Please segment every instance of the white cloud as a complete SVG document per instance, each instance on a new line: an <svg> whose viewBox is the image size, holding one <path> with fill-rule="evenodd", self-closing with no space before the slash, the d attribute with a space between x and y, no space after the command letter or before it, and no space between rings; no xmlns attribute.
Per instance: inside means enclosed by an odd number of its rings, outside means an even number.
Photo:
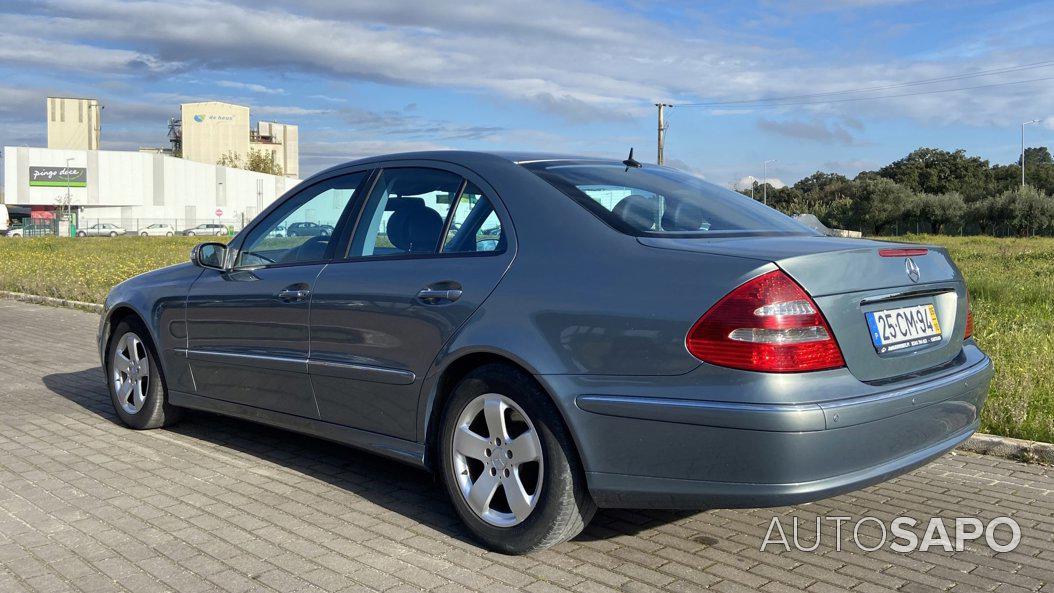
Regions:
<svg viewBox="0 0 1054 593"><path fill-rule="evenodd" d="M258 116L263 115L268 116L291 117L298 117L330 114L334 110L328 109L307 108L290 105L254 105L250 107L254 116Z"/></svg>
<svg viewBox="0 0 1054 593"><path fill-rule="evenodd" d="M890 84L1020 63L1020 54L987 52L974 56L915 61L876 58L872 61L814 56L792 47L778 55L748 41L734 42L720 35L698 35L627 12L578 0L539 0L527 9L512 0L477 3L442 3L407 0L368 0L354 3L307 0L294 6L275 0L232 2L208 0L121 2L117 0L50 0L41 15L11 12L0 17L0 26L9 31L47 31L39 38L5 35L0 40L0 59L16 64L62 65L99 71L161 73L195 68L248 69L279 74L319 74L336 79L459 89L527 103L576 121L650 115L654 99L698 101L793 95ZM1035 97L1054 91L1054 80L1025 85L867 102L796 107L796 111L826 115L903 116L938 124L1005 125L1018 110L1034 103ZM845 2L814 2L809 9L838 9L892 2L897 0L849 0ZM1020 72L984 79L988 82L1022 79ZM747 106L724 106L713 111L734 114ZM254 92L264 92L255 83L237 83Z"/></svg>
<svg viewBox="0 0 1054 593"><path fill-rule="evenodd" d="M246 90L257 93L266 94L286 94L285 89L269 87L260 84L226 80L221 80L214 83L219 86L227 88Z"/></svg>
<svg viewBox="0 0 1054 593"><path fill-rule="evenodd" d="M732 183L730 188L737 190L749 190L754 183L762 184L765 180L755 177L751 175L747 175ZM786 185L783 181L778 178L772 177L768 177L767 182L772 188L777 189L785 187Z"/></svg>

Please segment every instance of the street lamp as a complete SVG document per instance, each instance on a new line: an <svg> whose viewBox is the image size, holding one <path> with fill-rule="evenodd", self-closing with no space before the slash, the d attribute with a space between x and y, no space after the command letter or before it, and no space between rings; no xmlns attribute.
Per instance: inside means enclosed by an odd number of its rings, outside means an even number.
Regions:
<svg viewBox="0 0 1054 593"><path fill-rule="evenodd" d="M769 163L777 162L777 159L772 159L764 161L763 166L764 171L763 176L764 174L763 199L763 203L767 206L767 188L768 184L767 169Z"/></svg>
<svg viewBox="0 0 1054 593"><path fill-rule="evenodd" d="M65 199L67 207L67 223L71 225L72 223L72 199L70 185L71 181L70 168L70 164L75 158L66 158L66 167L67 171L65 172L66 184L66 199Z"/></svg>
<svg viewBox="0 0 1054 593"><path fill-rule="evenodd" d="M1024 128L1026 125L1037 124L1042 120L1036 119L1031 120L1021 123L1021 184L1023 188L1025 184L1025 153L1024 132Z"/></svg>

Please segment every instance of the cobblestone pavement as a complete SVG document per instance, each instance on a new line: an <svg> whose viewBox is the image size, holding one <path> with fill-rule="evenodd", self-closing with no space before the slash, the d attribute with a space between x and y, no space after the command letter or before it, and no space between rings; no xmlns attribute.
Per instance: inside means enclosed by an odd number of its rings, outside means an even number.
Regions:
<svg viewBox="0 0 1054 593"><path fill-rule="evenodd" d="M483 551L466 536L436 483L425 473L323 441L204 413L193 413L173 429L138 432L117 425L103 383L93 343L97 317L91 314L0 300L0 592L80 590L85 591L411 591L681 591L709 588L721 591L928 591L933 590L1054 591L1054 469L965 453L952 454L892 482L810 505L766 510L720 510L688 513L601 511L585 533L573 541L528 557L507 557ZM900 555L887 547L866 554L851 544L853 529L844 527L839 551L832 521L825 521L816 552L787 551L776 545L758 551L774 516L790 531L792 515L803 520L802 544L811 544L817 516L879 517L911 516L923 525L934 515L952 527L955 516L988 518L1011 514L1023 529L1017 551L995 554L975 540L963 552L929 551ZM874 545L877 527L869 521L861 531L862 544Z"/></svg>

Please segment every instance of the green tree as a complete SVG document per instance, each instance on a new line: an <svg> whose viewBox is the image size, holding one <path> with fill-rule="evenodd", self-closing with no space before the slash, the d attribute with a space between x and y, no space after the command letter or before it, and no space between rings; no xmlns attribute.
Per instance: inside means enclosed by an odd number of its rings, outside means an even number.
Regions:
<svg viewBox="0 0 1054 593"><path fill-rule="evenodd" d="M853 181L854 190L853 195L856 218L860 226L877 234L881 234L888 226L901 220L910 207L913 201L913 192L901 185L887 178L866 179Z"/></svg>
<svg viewBox="0 0 1054 593"><path fill-rule="evenodd" d="M969 201L983 198L990 194L991 186L991 173L988 161L980 158L967 156L963 149L952 152L934 148L919 148L903 158L881 168L877 173L881 176L894 181L915 192L921 193L940 194L955 191L960 193Z"/></svg>
<svg viewBox="0 0 1054 593"><path fill-rule="evenodd" d="M218 159L217 164L223 166L243 169L256 172L279 176L283 175L283 171L281 166L276 161L274 154L254 149L250 149L247 158L243 163L241 156L232 150L224 154Z"/></svg>
<svg viewBox="0 0 1054 593"><path fill-rule="evenodd" d="M826 173L818 171L800 180L792 187L802 194L808 202L832 201L844 198L849 190L849 181L845 176L835 173Z"/></svg>
<svg viewBox="0 0 1054 593"><path fill-rule="evenodd" d="M1054 159L1045 145L1040 147L1027 147L1024 151L1024 155L1026 166L1045 164L1054 164ZM1016 163L1020 166L1021 162L1021 158L1019 157Z"/></svg>
<svg viewBox="0 0 1054 593"><path fill-rule="evenodd" d="M966 213L966 204L962 196L955 191L943 194L919 194L914 201L913 208L917 213L918 219L922 222L927 222L931 225L933 232L939 234L943 233L947 225L958 225L964 221Z"/></svg>
<svg viewBox="0 0 1054 593"><path fill-rule="evenodd" d="M1014 190L1010 190L1004 194L1009 202L1012 224L1018 234L1026 236L1051 225L1054 220L1054 199L1032 186L1027 185Z"/></svg>

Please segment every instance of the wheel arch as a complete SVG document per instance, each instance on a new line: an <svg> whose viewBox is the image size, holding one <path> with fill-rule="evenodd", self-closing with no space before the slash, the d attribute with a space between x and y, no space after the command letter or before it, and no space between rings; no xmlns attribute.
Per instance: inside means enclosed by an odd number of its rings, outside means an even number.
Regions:
<svg viewBox="0 0 1054 593"><path fill-rule="evenodd" d="M537 378L537 373L532 371L526 363L507 353L491 351L473 351L460 354L450 359L435 376L425 408L424 436L424 465L434 471L438 450L440 424L446 404L459 381L472 371L488 364L501 364L515 368L526 374L549 399L555 408L563 424L563 428L570 437L580 464L583 461L580 444L568 421L564 410L545 383Z"/></svg>
<svg viewBox="0 0 1054 593"><path fill-rule="evenodd" d="M106 366L105 353L106 348L111 338L113 328L124 320L133 319L142 325L145 329L156 351L158 347L158 342L153 329L144 316L129 303L120 303L110 308L104 315L100 330L99 345L103 368Z"/></svg>

